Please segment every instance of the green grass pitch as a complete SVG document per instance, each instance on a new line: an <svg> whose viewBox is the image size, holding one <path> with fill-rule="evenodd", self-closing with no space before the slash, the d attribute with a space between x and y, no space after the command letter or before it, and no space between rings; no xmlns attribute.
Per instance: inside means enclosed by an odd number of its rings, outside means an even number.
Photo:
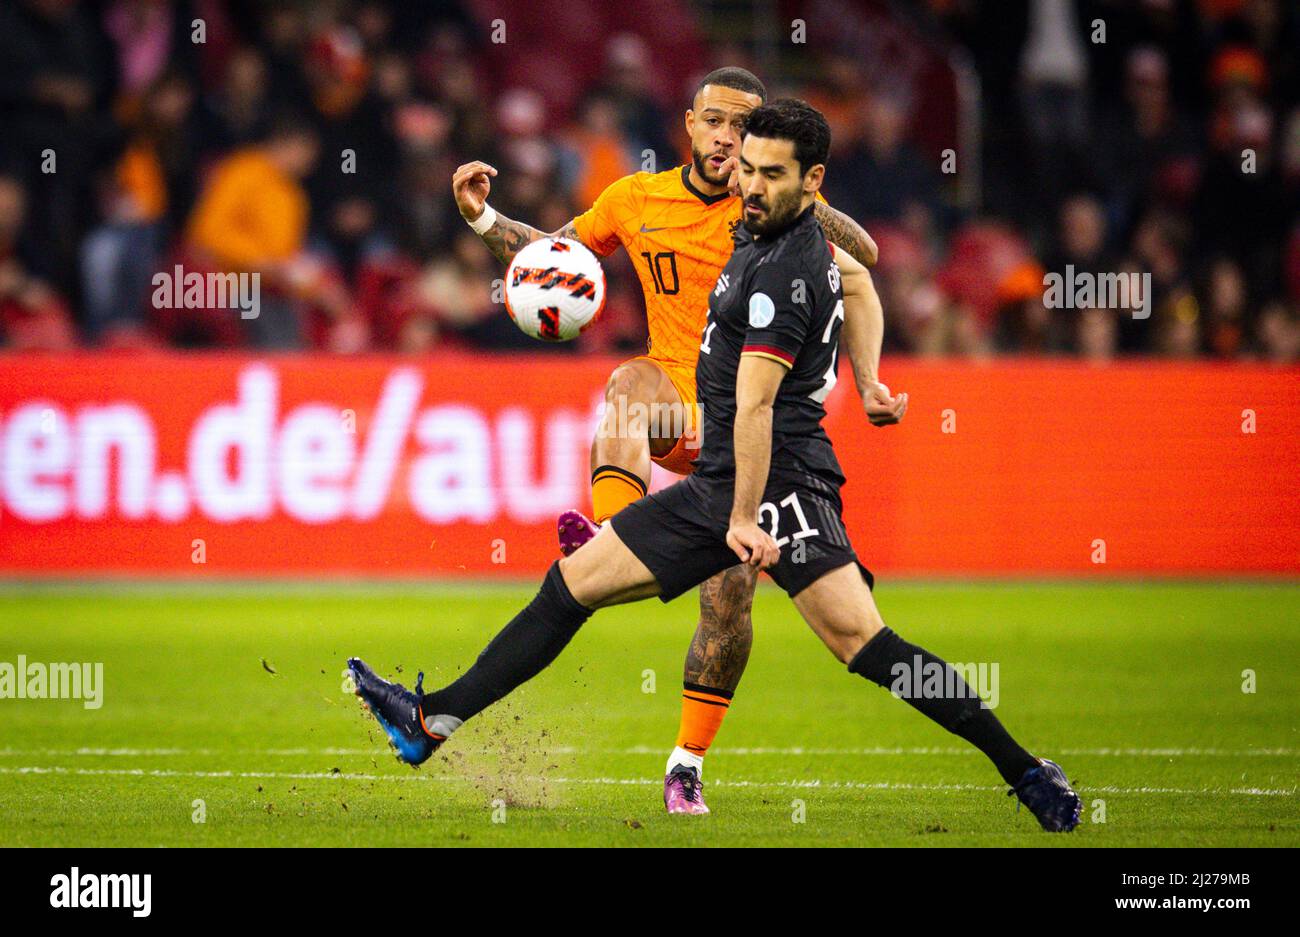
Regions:
<svg viewBox="0 0 1300 937"><path fill-rule="evenodd" d="M355 653L411 685L422 667L431 686L451 679L534 590L527 586L169 587L13 585L0 588L0 661L98 661L104 664L104 706L88 711L77 701L0 700L0 846L453 845L845 845L1300 846L1300 584L884 584L877 591L882 613L895 630L952 661L999 664L999 717L1030 750L1060 760L1085 801L1084 823L1070 836L1048 836L1010 798L983 756L833 661L777 590L764 586L755 604L755 645L750 667L705 769L711 817L666 817L661 799L663 765L676 731L682 660L696 618L693 596L665 606L653 601L598 613L550 670L471 723L418 772L399 764L343 685L344 658ZM1255 692L1242 692L1247 669L1255 673Z"/></svg>

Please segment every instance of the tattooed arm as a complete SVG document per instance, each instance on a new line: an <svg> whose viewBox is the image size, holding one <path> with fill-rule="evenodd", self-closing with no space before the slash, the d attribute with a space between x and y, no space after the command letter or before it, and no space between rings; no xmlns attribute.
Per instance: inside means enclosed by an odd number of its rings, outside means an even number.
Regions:
<svg viewBox="0 0 1300 937"><path fill-rule="evenodd" d="M546 234L526 224L508 218L498 212L496 222L479 236L498 260L507 266L522 248L533 241L548 237L558 237L579 240L575 226L572 221L561 229L551 234Z"/></svg>
<svg viewBox="0 0 1300 937"><path fill-rule="evenodd" d="M877 245L867 232L850 217L819 200L814 202L815 217L821 225L829 241L848 254L865 267L874 267L878 257Z"/></svg>
<svg viewBox="0 0 1300 937"><path fill-rule="evenodd" d="M522 248L533 241L548 237L560 237L578 240L576 229L572 221L560 230L549 234L498 213L492 226L479 235L498 260L507 265ZM490 178L498 174L496 168L480 161L473 161L460 166L453 175L452 185L454 196L461 214L468 221L473 221L481 216L485 210L490 189Z"/></svg>

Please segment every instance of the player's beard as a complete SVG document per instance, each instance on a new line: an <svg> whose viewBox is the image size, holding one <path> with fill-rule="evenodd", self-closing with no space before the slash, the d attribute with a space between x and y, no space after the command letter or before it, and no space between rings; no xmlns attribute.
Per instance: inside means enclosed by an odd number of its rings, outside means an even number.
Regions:
<svg viewBox="0 0 1300 937"><path fill-rule="evenodd" d="M697 174L709 184L717 186L727 186L730 180L730 173L722 174L714 172L707 161L713 154L706 155L692 147L692 160Z"/></svg>
<svg viewBox="0 0 1300 937"><path fill-rule="evenodd" d="M751 234L762 237L772 237L789 227L801 212L802 193L800 189L796 188L790 191L780 193L770 205L757 198L752 199L755 205L767 212L762 218L754 219L746 213L742 213L743 225ZM752 202L749 196L744 199L746 206Z"/></svg>

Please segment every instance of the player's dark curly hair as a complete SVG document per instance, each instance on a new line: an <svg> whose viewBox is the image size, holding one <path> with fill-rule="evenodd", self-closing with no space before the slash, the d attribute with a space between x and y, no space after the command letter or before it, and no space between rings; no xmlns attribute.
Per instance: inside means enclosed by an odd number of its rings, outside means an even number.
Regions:
<svg viewBox="0 0 1300 937"><path fill-rule="evenodd" d="M830 149L831 131L825 117L816 109L802 100L782 99L757 107L746 116L745 133L765 138L789 140L794 143L794 154L803 175L813 166L826 163Z"/></svg>
<svg viewBox="0 0 1300 937"><path fill-rule="evenodd" d="M766 102L767 94L765 86L754 74L743 68L732 66L717 69L704 76L695 89L692 100L696 99L703 88L708 85L724 87L758 96L762 102Z"/></svg>

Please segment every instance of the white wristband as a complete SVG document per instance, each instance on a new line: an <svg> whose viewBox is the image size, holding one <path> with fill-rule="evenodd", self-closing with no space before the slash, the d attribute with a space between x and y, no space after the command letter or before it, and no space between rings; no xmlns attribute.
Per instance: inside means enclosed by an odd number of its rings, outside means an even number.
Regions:
<svg viewBox="0 0 1300 937"><path fill-rule="evenodd" d="M479 235L483 234L494 225L497 219L497 213L491 206L485 203L483 211L477 219L467 222L472 230Z"/></svg>

